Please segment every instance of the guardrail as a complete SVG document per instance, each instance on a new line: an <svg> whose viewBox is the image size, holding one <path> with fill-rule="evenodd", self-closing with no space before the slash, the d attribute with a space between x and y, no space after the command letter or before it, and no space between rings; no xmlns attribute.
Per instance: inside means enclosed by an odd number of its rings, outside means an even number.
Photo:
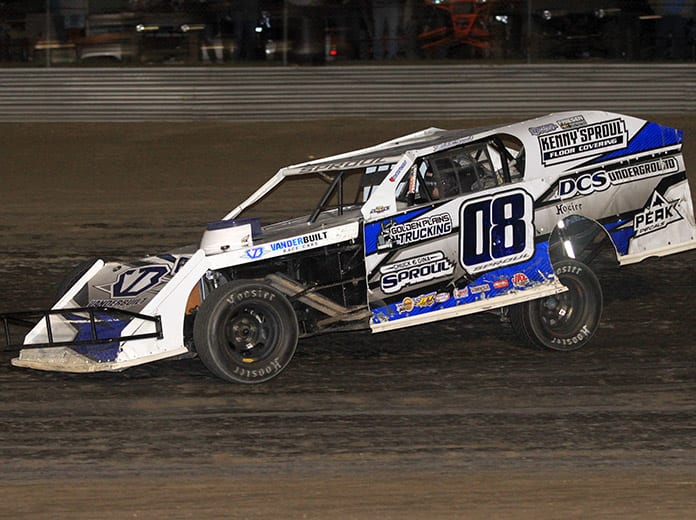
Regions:
<svg viewBox="0 0 696 520"><path fill-rule="evenodd" d="M696 111L696 64L619 64L593 63L576 65L410 65L295 67L96 68L0 69L0 122L59 121L185 121L190 120L285 121L332 118L436 119L481 117L523 117L570 109L602 109L630 113L670 114Z"/></svg>

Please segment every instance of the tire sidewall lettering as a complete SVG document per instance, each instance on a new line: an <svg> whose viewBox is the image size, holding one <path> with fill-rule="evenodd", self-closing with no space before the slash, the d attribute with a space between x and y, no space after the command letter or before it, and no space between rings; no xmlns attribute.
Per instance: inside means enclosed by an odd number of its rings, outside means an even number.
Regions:
<svg viewBox="0 0 696 520"><path fill-rule="evenodd" d="M261 288L254 288L252 289L243 289L229 295L226 301L230 304L238 304L250 300L261 300L270 302L275 300L276 294L268 290Z"/></svg>
<svg viewBox="0 0 696 520"><path fill-rule="evenodd" d="M587 323L582 325L582 326L579 332L574 336L570 338L556 338L558 337L551 338L551 343L563 346L571 346L579 344L588 338L592 335Z"/></svg>
<svg viewBox="0 0 696 520"><path fill-rule="evenodd" d="M233 372L238 376L250 380L261 378L266 378L272 374L282 371L283 365L280 357L277 357L256 368L249 369L239 366L235 366ZM255 366L255 363L251 366Z"/></svg>
<svg viewBox="0 0 696 520"><path fill-rule="evenodd" d="M577 276L582 276L585 271L583 267L578 265L574 265L564 264L558 268L555 272L557 276L565 274L569 274Z"/></svg>
<svg viewBox="0 0 696 520"><path fill-rule="evenodd" d="M597 331L601 318L603 303L601 284L590 267L574 259L565 258L553 265L556 278L569 289L570 293L560 293L558 297L550 296L515 306L511 310L511 322L516 333L529 344L560 351L571 351L579 349L588 343Z"/></svg>
<svg viewBox="0 0 696 520"><path fill-rule="evenodd" d="M255 282L230 281L211 292L200 306L194 325L194 342L201 361L216 375L230 382L245 383L261 383L273 378L284 370L292 358L296 349L299 332L295 311L287 298L275 288L261 281ZM256 344L244 345L244 335L250 332L243 332L233 338L230 330L226 328L231 320L236 320L239 313L257 317L264 327L272 327L259 345L260 351L248 354L246 350L256 348ZM245 327L243 320L250 318L241 317L235 326Z"/></svg>

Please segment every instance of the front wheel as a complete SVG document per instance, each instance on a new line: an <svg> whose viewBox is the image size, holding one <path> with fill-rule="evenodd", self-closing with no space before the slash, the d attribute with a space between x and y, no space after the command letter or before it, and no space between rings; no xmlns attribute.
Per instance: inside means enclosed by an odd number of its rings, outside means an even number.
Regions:
<svg viewBox="0 0 696 520"><path fill-rule="evenodd" d="M514 331L527 343L555 350L568 351L579 349L588 343L598 328L601 317L603 302L601 286L594 272L586 265L575 260L565 259L555 265L555 272L561 282L568 288L566 292L516 305L510 309L510 318Z"/></svg>
<svg viewBox="0 0 696 520"><path fill-rule="evenodd" d="M196 351L204 365L214 374L227 381L241 383L258 383L267 381L279 374L289 363L295 351L299 334L298 324L292 306L284 295L268 284L252 281L234 281L223 285L212 291L202 303L195 318L193 334Z"/></svg>

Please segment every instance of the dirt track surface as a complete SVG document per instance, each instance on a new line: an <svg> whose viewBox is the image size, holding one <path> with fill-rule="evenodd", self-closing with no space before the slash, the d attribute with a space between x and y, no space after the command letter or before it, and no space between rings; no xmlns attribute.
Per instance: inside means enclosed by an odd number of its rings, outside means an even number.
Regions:
<svg viewBox="0 0 696 520"><path fill-rule="evenodd" d="M480 315L375 336L365 333L331 335L304 340L288 369L270 383L252 387L226 384L210 375L196 359L160 362L115 374L74 375L36 372L9 367L10 353L0 353L0 518L607 518L686 518L696 509L696 331L693 317L696 251L600 274L606 299L603 323L591 346L575 353L553 353L520 346L509 328L492 315ZM452 128L477 125L482 121L389 123L336 121L312 124L42 125L0 125L3 147L0 164L0 312L51 306L56 284L71 267L92 256L131 258L197 242L206 222L221 217L280 166L373 143L430 125ZM695 172L696 122L674 119L659 121L686 130L687 170Z"/></svg>

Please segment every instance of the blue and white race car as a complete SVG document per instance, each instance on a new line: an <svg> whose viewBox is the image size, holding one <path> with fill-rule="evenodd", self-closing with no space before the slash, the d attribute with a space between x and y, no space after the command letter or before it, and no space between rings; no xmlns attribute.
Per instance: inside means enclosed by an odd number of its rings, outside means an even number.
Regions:
<svg viewBox="0 0 696 520"><path fill-rule="evenodd" d="M8 342L13 324L31 324L13 366L69 372L117 371L156 360L194 354L216 375L230 382L263 383L279 374L290 362L300 338L330 331L368 329L376 333L491 310L503 312L523 341L557 350L572 350L587 345L600 324L603 292L590 264L602 246L608 248L621 265L696 248L696 226L682 152L682 132L626 115L595 111L555 113L512 125L470 130L428 129L361 150L285 167L221 220L210 223L198 246L133 261L101 262L83 266L65 280L63 294L51 310L1 314ZM248 211L279 207L272 197L312 198L317 197L304 216L265 225Z"/></svg>

